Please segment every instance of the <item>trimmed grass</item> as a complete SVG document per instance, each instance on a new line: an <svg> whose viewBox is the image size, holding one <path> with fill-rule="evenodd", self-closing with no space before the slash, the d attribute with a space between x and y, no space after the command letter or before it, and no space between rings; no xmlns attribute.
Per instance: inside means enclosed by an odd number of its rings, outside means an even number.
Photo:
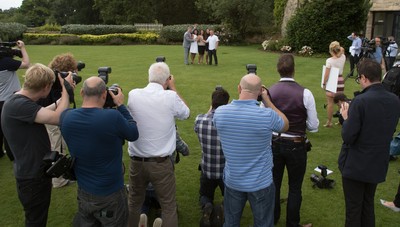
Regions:
<svg viewBox="0 0 400 227"><path fill-rule="evenodd" d="M118 83L122 88L127 102L127 93L132 89L147 86L147 70L157 56L164 56L175 78L178 91L187 102L191 110L191 117L184 121L177 121L180 134L190 147L190 156L181 158L181 162L176 165L177 195L179 211L179 224L184 227L198 226L201 215L198 203L199 179L199 172L197 168L200 161L201 152L199 143L193 129L194 120L197 114L204 113L210 108L211 94L216 85L221 85L230 92L231 99L237 99L237 85L241 77L247 73L245 66L249 63L256 64L258 68L257 73L262 79L264 84L268 87L279 80L279 76L276 70L276 64L279 54L260 51L258 46L232 47L221 46L218 50L219 66L191 65L187 66L183 64L183 49L180 45L174 46L145 45L133 46L32 46L28 45L27 49L32 63L40 62L47 65L55 55L67 52L72 52L77 59L86 62L86 68L79 73L84 79L90 76L97 76L97 68L103 66L112 66L112 72L109 76L109 84ZM325 93L320 87L322 65L326 62L324 58L295 57L296 65L295 79L302 85L310 89L314 94L321 126L318 133L308 134L313 146L312 151L308 153L308 163L303 186L303 200L301 212L301 223L307 223L312 222L316 226L328 227L333 226L344 226L344 199L341 184L341 176L337 166L337 159L341 145L340 126L335 126L331 129L322 127L326 120L326 113L323 107L325 100ZM24 226L23 210L17 197L11 162L4 156L0 161L0 218L0 226ZM379 198L390 200L394 198L399 181L398 169L400 169L400 161L390 162L386 182L378 185L375 198L376 226L397 226L400 220L399 215L380 205ZM77 184L53 190L48 222L48 226L70 226L77 208L76 194ZM324 164L334 171L328 178L336 180L335 189L314 189L309 178L318 164ZM352 99L354 91L359 90L359 87L352 78L346 81L345 94ZM249 204L247 204L242 217L241 226L252 226L252 216ZM285 214L286 204L282 208L282 217L277 226L285 226ZM81 83L76 88L77 107L82 103L79 94ZM282 190L282 197L285 198L287 193L287 182L285 178ZM124 152L124 163L129 166L128 152ZM216 202L221 202L222 198L217 190ZM17 72L22 77L25 71L21 70ZM347 64L344 75L348 72L349 67ZM128 183L128 172L124 178Z"/></svg>

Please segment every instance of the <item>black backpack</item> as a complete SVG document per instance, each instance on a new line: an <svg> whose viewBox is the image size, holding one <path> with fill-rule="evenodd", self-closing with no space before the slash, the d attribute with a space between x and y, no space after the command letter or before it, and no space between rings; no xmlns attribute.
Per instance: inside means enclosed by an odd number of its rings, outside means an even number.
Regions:
<svg viewBox="0 0 400 227"><path fill-rule="evenodd" d="M400 66L395 66L397 67L392 67L385 75L383 80L382 83L386 90L387 90L395 94L399 97L400 97Z"/></svg>

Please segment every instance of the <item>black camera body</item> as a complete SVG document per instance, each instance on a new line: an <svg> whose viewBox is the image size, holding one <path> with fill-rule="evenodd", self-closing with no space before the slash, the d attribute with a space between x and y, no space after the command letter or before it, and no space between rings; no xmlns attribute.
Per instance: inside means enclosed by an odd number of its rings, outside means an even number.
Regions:
<svg viewBox="0 0 400 227"><path fill-rule="evenodd" d="M51 94L52 95L54 96L52 102L56 101L57 99L61 97L62 86L58 77L58 73L63 79L69 75L69 72L62 72L53 69L53 70L55 74L55 81L52 87ZM65 80L64 79L64 84L67 91L69 95L69 99L70 103L74 103L74 90L72 86ZM82 77L80 76L75 72L72 73L72 78L76 85L82 81ZM78 72L79 71L81 71L84 67L85 69L85 65L86 64L81 61L79 61L77 65Z"/></svg>
<svg viewBox="0 0 400 227"><path fill-rule="evenodd" d="M317 176L316 174L311 174L310 179L313 183L313 188L317 187L321 189L331 189L334 187L335 183L335 181L327 178L327 167L323 165L319 165L318 167L321 171L321 176Z"/></svg>
<svg viewBox="0 0 400 227"><path fill-rule="evenodd" d="M165 62L166 60L167 59L163 56L159 56L157 57L156 58L156 62Z"/></svg>
<svg viewBox="0 0 400 227"><path fill-rule="evenodd" d="M17 57L22 58L23 56L21 51L17 49L15 49L11 48L17 45L17 42L0 42L0 57L8 57L13 58L15 56L19 56Z"/></svg>
<svg viewBox="0 0 400 227"><path fill-rule="evenodd" d="M118 93L118 86L119 88L121 87L117 84L114 84L109 87L107 87L107 91L106 101L103 107L104 108L114 108L115 106L115 104L113 100L111 95L107 92L109 91L112 91L114 95L117 95ZM99 67L98 70L98 77L100 77L107 85L108 81L109 73L111 73L112 70L111 67Z"/></svg>
<svg viewBox="0 0 400 227"><path fill-rule="evenodd" d="M256 64L248 64L247 63L246 68L248 72L248 74L257 74L256 71L257 73L257 68Z"/></svg>
<svg viewBox="0 0 400 227"><path fill-rule="evenodd" d="M50 153L46 153L45 157L43 158L45 175L52 178L54 177L59 178L57 177L63 176L63 178L71 180L76 180L76 179L73 168L74 163L75 159L67 155L63 155L59 153L56 151L51 151Z"/></svg>

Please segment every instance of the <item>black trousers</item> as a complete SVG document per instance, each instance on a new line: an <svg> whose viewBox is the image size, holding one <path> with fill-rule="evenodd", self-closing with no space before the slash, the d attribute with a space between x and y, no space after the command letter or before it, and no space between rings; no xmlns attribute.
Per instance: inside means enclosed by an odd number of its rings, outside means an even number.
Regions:
<svg viewBox="0 0 400 227"><path fill-rule="evenodd" d="M0 121L0 152L4 152L3 151L3 145L4 143L4 148L8 157L12 161L14 160L14 156L13 155L6 139L4 136L1 124L1 119ZM3 106L4 102L5 101L0 101L0 117L1 115ZM2 154L4 153L0 153Z"/></svg>
<svg viewBox="0 0 400 227"><path fill-rule="evenodd" d="M281 208L280 197L281 199L280 191L285 167L287 168L289 189L286 213L286 226L298 227L300 220L300 209L302 201L302 185L307 163L307 153L305 149L305 142L295 142L283 139L273 140L272 146L274 167L273 168L273 178L276 189L275 194L274 224L276 224L279 220L281 212Z"/></svg>
<svg viewBox="0 0 400 227"><path fill-rule="evenodd" d="M25 213L25 227L45 227L47 222L49 208L50 204L52 184L52 179L47 177L38 177L40 178L28 179L16 179L17 189L19 199L24 209Z"/></svg>
<svg viewBox="0 0 400 227"><path fill-rule="evenodd" d="M354 71L357 64L359 60L359 56L355 55L355 56L350 55L350 76L353 76Z"/></svg>
<svg viewBox="0 0 400 227"><path fill-rule="evenodd" d="M200 180L200 190L199 192L200 196L199 200L202 208L204 207L206 203L213 203L214 199L214 196L216 188L219 187L221 191L221 194L224 195L224 183L222 179L208 179L205 174L201 173Z"/></svg>
<svg viewBox="0 0 400 227"><path fill-rule="evenodd" d="M217 52L217 50L215 49L213 50L208 50L209 60L209 65L212 65L212 57L214 56L215 65L218 65Z"/></svg>
<svg viewBox="0 0 400 227"><path fill-rule="evenodd" d="M375 225L374 202L374 198L377 184L363 182L343 177L342 178L343 192L344 192L346 211L346 216L345 227L374 227Z"/></svg>

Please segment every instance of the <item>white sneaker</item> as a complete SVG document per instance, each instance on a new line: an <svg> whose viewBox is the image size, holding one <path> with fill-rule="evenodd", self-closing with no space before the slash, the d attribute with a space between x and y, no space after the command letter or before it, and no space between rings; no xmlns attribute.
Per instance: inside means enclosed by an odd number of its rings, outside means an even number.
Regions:
<svg viewBox="0 0 400 227"><path fill-rule="evenodd" d="M138 227L147 227L147 224L148 220L147 215L143 213L143 214L140 215L140 219L139 222Z"/></svg>
<svg viewBox="0 0 400 227"><path fill-rule="evenodd" d="M156 218L153 223L153 227L161 227L162 225L162 219L160 218Z"/></svg>
<svg viewBox="0 0 400 227"><path fill-rule="evenodd" d="M386 207L394 211L395 212L400 212L400 208L397 207L391 202L386 201L382 199L380 199L381 204Z"/></svg>

